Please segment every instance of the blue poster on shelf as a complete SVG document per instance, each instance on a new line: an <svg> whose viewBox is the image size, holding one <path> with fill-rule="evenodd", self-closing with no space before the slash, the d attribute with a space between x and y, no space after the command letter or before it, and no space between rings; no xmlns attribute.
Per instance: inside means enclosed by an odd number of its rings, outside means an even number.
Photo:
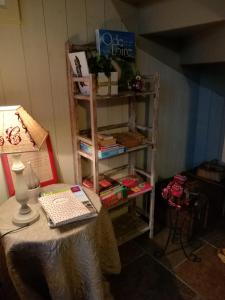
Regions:
<svg viewBox="0 0 225 300"><path fill-rule="evenodd" d="M134 60L135 58L135 34L132 32L115 31L103 29L97 29L96 32L96 46L99 54L102 55L116 57L121 57L121 58Z"/></svg>

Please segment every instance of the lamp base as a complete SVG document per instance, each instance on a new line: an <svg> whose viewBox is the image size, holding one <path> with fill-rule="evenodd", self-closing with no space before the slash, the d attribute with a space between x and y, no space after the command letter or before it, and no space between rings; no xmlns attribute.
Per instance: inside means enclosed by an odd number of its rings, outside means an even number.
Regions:
<svg viewBox="0 0 225 300"><path fill-rule="evenodd" d="M40 215L39 212L34 209L32 209L29 213L25 214L21 214L18 212L15 214L12 220L13 223L18 226L22 226L29 225L35 222L39 219Z"/></svg>

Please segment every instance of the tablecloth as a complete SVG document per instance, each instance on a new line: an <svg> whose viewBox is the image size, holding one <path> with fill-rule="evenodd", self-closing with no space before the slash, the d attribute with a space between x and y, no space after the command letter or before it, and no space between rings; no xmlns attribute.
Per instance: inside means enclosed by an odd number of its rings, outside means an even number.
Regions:
<svg viewBox="0 0 225 300"><path fill-rule="evenodd" d="M64 300L75 299L91 299L95 300L106 299L109 295L105 283L104 274L115 273L119 273L121 268L117 245L112 226L111 221L106 210L99 204L95 194L88 193L98 204L99 214L96 218L86 221L70 224L54 229L50 229L47 224L46 216L38 204L33 205L40 209L40 219L35 223L14 233L9 234L4 237L2 241L2 245L5 253L6 263L9 275L20 298L24 300L29 299L35 300L44 299ZM17 227L11 223L13 212L19 207L13 196L0 207L0 231L2 234Z"/></svg>

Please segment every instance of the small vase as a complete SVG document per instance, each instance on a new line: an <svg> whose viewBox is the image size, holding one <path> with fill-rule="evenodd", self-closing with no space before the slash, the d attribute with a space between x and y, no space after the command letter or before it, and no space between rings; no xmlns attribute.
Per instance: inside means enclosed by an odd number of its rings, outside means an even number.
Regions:
<svg viewBox="0 0 225 300"><path fill-rule="evenodd" d="M29 203L34 203L32 204L38 203L38 197L40 196L40 192L41 192L40 186L37 187L32 189L28 189L29 201Z"/></svg>
<svg viewBox="0 0 225 300"><path fill-rule="evenodd" d="M34 189L38 187L39 187L40 183L40 181L38 177L34 171L32 167L31 162L29 162L27 163L26 172L26 182L29 190L30 189Z"/></svg>
<svg viewBox="0 0 225 300"><path fill-rule="evenodd" d="M26 168L26 173L25 171L26 177L26 181L28 188L29 199L29 203L36 203L38 202L38 198L40 195L40 181L38 177L34 171L32 167L31 162L28 162Z"/></svg>

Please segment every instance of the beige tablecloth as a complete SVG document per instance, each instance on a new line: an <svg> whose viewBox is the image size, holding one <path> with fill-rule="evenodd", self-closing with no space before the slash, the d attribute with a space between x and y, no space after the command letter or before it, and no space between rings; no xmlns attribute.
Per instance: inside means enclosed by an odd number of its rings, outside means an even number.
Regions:
<svg viewBox="0 0 225 300"><path fill-rule="evenodd" d="M40 209L40 220L28 227L14 233L9 234L3 238L2 244L5 254L8 272L15 288L21 299L25 300L46 299L62 300L77 299L94 299L98 300L107 298L103 274L114 273L119 273L121 266L116 242L111 222L107 212L100 205L100 203L95 194L89 193L100 211L98 217L94 219L68 225L55 229L48 228L46 217L37 203L35 206ZM2 234L17 227L11 223L13 212L17 209L18 205L14 198L11 198L0 207L0 231Z"/></svg>

